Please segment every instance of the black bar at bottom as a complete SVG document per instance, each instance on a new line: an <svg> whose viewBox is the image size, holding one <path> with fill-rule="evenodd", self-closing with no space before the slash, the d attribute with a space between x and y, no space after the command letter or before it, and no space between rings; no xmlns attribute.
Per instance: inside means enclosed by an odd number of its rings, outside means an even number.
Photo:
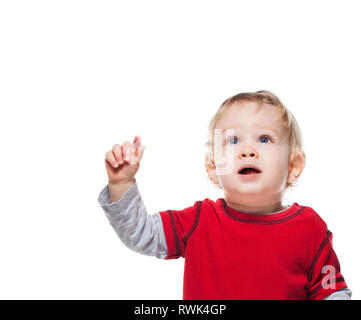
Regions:
<svg viewBox="0 0 361 320"><path fill-rule="evenodd" d="M120 319L189 319L197 317L204 319L217 318L224 319L233 318L241 316L250 319L263 315L277 317L286 315L294 317L305 316L309 317L314 310L322 312L323 316L328 314L332 315L336 312L341 310L349 312L360 302L356 301L269 301L264 300L260 301L212 300L127 300L2 300L0 303L1 310L13 316L26 316L26 318L34 317L39 318L43 317L48 319L55 317L58 319L64 318L64 320L74 316L84 317L89 315L93 318L106 319L107 316L115 316Z"/></svg>

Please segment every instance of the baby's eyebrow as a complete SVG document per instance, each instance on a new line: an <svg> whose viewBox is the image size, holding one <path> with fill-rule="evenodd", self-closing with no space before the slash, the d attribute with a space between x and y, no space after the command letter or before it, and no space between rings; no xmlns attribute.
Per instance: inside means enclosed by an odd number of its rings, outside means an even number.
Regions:
<svg viewBox="0 0 361 320"><path fill-rule="evenodd" d="M279 131L275 129L270 127L261 127L258 129L263 130L269 130L271 131L278 136L280 136L279 132L277 132Z"/></svg>
<svg viewBox="0 0 361 320"><path fill-rule="evenodd" d="M273 133L279 137L280 137L280 136L279 132L275 129L270 127L257 127L257 129L262 130L269 130L273 132ZM234 129L232 130L236 129L234 127L230 127L228 128L224 128L223 127L222 132L223 134L226 130L230 130Z"/></svg>

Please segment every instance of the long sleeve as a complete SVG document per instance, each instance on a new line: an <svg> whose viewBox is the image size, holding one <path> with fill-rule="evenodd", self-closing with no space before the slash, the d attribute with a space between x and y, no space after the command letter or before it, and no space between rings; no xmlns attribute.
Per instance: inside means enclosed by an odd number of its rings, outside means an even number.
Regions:
<svg viewBox="0 0 361 320"><path fill-rule="evenodd" d="M161 259L166 259L168 252L161 218L159 212L149 216L145 207L138 189L136 180L132 185L118 202L109 203L109 190L107 184L101 191L98 198L98 202L103 209L111 225L123 243L132 250L145 255L154 256Z"/></svg>

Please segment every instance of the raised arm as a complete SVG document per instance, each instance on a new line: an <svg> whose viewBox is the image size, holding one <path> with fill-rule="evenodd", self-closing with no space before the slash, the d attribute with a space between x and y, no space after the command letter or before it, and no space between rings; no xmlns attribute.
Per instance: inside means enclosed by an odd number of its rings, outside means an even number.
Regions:
<svg viewBox="0 0 361 320"><path fill-rule="evenodd" d="M108 177L108 183L99 194L98 201L105 213L110 223L123 243L131 249L139 253L165 259L167 255L167 247L163 229L162 221L158 212L152 215L148 214L143 202L136 182L135 175L139 168L145 146L141 146L141 138L136 136L132 145L128 140L121 145L116 144L111 151L107 151L105 160Z"/></svg>

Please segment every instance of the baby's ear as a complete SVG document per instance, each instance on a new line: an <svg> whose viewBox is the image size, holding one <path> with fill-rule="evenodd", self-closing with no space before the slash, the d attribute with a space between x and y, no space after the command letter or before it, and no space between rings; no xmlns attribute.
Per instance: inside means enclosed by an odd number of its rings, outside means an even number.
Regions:
<svg viewBox="0 0 361 320"><path fill-rule="evenodd" d="M306 156L304 151L300 149L296 149L291 156L290 160L289 171L288 182L291 183L295 182L299 177L301 174L305 166L306 160Z"/></svg>
<svg viewBox="0 0 361 320"><path fill-rule="evenodd" d="M216 167L214 162L210 153L207 153L205 157L205 168L210 179L214 184L219 184L218 178L216 174Z"/></svg>
<svg viewBox="0 0 361 320"><path fill-rule="evenodd" d="M214 162L212 160L211 154L209 153L208 152L205 156L205 167L208 173L209 170L213 170L212 169L214 166Z"/></svg>

